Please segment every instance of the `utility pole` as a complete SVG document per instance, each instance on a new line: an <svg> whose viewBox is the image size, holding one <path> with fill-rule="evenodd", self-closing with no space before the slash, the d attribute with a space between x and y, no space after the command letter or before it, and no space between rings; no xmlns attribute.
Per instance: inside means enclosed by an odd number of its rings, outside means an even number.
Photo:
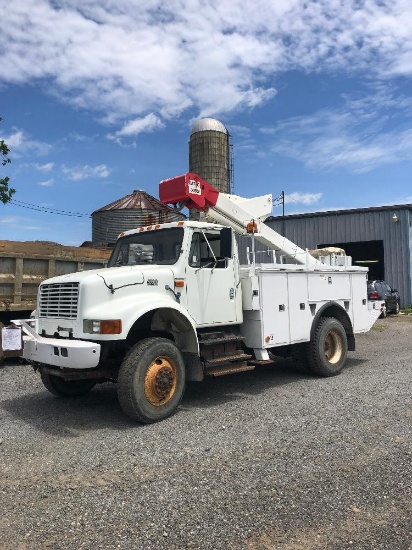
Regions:
<svg viewBox="0 0 412 550"><path fill-rule="evenodd" d="M280 195L273 201L274 206L278 206L281 202L282 206L282 233L284 237L285 229L285 219L284 221L285 213L285 193L283 190Z"/></svg>

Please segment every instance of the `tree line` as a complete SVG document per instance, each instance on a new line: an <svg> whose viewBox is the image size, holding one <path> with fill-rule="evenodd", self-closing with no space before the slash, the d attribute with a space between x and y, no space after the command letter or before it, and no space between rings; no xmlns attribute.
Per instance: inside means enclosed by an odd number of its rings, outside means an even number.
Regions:
<svg viewBox="0 0 412 550"><path fill-rule="evenodd" d="M15 192L15 189L10 187L9 184L10 178L6 176L0 179L0 201L5 204L9 202ZM11 160L9 156L10 150L8 146L4 140L0 138L0 152L1 162L2 166L5 166L11 162ZM1 117L0 121L2 121Z"/></svg>

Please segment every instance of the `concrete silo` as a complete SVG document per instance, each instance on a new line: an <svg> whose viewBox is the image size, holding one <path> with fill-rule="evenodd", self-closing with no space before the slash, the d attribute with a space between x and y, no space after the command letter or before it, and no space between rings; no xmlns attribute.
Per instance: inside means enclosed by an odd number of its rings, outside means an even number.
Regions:
<svg viewBox="0 0 412 550"><path fill-rule="evenodd" d="M232 181L230 137L229 133L225 126L218 120L211 118L205 118L197 122L193 127L191 131L189 146L189 171L197 174L221 192L228 193L232 193L231 184Z"/></svg>
<svg viewBox="0 0 412 550"><path fill-rule="evenodd" d="M113 245L121 232L136 228L155 224L183 220L185 216L162 203L144 191L136 190L130 194L107 205L97 210L92 213L92 242L96 245Z"/></svg>

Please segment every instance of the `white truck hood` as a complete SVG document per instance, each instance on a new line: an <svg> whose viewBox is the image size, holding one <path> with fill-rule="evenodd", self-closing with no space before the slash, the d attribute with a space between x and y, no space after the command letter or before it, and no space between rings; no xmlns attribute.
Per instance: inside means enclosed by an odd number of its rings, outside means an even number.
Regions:
<svg viewBox="0 0 412 550"><path fill-rule="evenodd" d="M103 284L112 285L116 287L127 282L143 283L148 278L157 273L166 271L170 272L170 266L165 267L156 265L141 265L137 266L127 266L107 268L71 273L54 277L43 281L40 285L49 284L60 284L77 282L81 284L85 282L89 283L101 280Z"/></svg>
<svg viewBox="0 0 412 550"><path fill-rule="evenodd" d="M176 303L175 295L169 290L174 287L174 273L170 265L150 265L125 266L109 268L73 273L52 278L42 282L40 287L38 308L39 324L39 330L45 330L46 335L52 335L59 331L58 327L63 323L59 319L64 319L64 327L72 332L74 338L84 338L83 327L83 319L122 319L122 334L117 335L118 339L124 338L134 321L138 310L143 311L169 302ZM69 306L73 308L73 312L67 310L67 295L65 289L46 288L50 285L63 286L67 284L70 288L71 283L78 285L78 292L67 291L71 299ZM52 311L52 315L48 316L49 306Z"/></svg>

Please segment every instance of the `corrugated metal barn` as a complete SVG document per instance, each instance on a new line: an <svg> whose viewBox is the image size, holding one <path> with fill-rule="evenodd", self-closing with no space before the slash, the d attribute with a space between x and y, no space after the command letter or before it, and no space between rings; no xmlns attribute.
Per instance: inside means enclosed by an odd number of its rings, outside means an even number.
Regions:
<svg viewBox="0 0 412 550"><path fill-rule="evenodd" d="M285 237L303 248L313 249L328 246L337 246L343 248L352 259L354 265L369 267L369 279L384 279L394 288L398 289L401 297L401 307L408 307L412 302L412 204L400 205L323 212L307 214L272 217L268 218L266 223ZM256 243L256 248L259 252L258 261L271 262L270 257L262 246ZM246 262L248 241L240 238L241 261Z"/></svg>

